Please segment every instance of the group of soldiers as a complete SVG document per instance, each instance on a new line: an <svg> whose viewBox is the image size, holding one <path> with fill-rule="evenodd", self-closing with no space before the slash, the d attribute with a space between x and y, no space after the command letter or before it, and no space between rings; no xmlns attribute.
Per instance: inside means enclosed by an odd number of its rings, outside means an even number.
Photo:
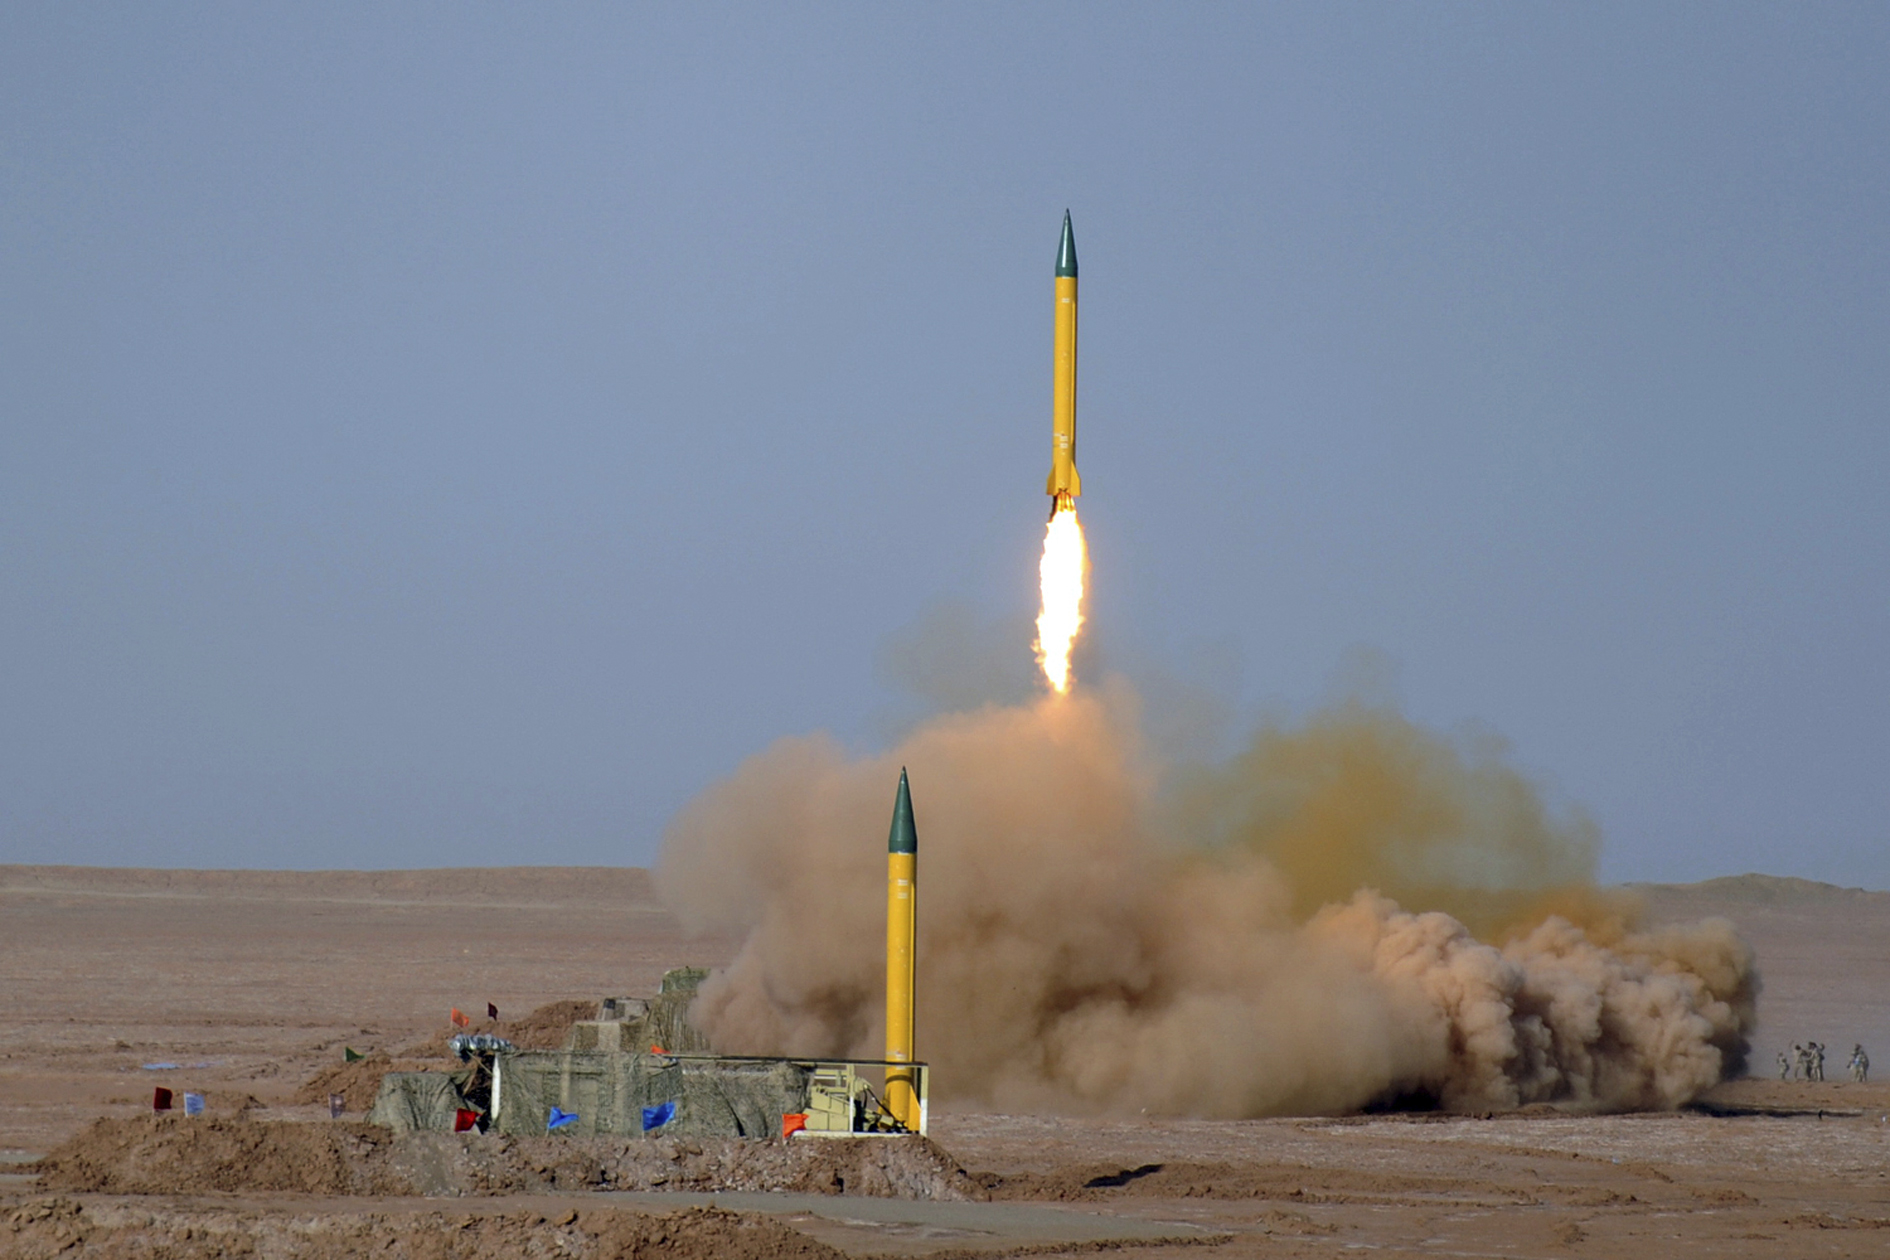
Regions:
<svg viewBox="0 0 1890 1260"><path fill-rule="evenodd" d="M1780 1081L1797 1080L1820 1082L1825 1080L1824 1062L1827 1049L1821 1042L1794 1043L1791 1055L1781 1052L1777 1055ZM1848 1065L1851 1080L1860 1083L1868 1082L1869 1059L1861 1044L1856 1044Z"/></svg>

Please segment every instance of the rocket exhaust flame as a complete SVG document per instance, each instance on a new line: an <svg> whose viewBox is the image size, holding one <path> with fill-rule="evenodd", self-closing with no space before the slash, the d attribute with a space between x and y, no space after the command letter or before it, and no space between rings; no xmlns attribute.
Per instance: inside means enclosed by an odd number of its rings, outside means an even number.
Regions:
<svg viewBox="0 0 1890 1260"><path fill-rule="evenodd" d="M1040 564L1041 608L1037 623L1036 655L1050 686L1059 695L1068 694L1072 684L1070 658L1074 643L1083 623L1082 604L1088 563L1086 543L1074 503L1066 496L1057 496L1048 525Z"/></svg>

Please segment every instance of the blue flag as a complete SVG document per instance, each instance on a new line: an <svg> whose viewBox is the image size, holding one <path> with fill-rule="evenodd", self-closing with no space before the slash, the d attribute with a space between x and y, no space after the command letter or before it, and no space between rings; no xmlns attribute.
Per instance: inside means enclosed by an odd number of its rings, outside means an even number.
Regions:
<svg viewBox="0 0 1890 1260"><path fill-rule="evenodd" d="M677 1105L676 1101L669 1101L653 1106L642 1108L642 1126L646 1132L660 1127L672 1121L676 1115Z"/></svg>
<svg viewBox="0 0 1890 1260"><path fill-rule="evenodd" d="M547 1127L548 1132L558 1130L574 1124L579 1118L578 1114L565 1112L555 1105L550 1109Z"/></svg>

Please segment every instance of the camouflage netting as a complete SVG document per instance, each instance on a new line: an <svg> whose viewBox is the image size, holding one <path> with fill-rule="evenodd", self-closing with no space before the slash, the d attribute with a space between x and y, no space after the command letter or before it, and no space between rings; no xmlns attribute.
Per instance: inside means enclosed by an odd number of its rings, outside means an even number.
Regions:
<svg viewBox="0 0 1890 1260"><path fill-rule="evenodd" d="M676 968L664 974L660 993L652 999L622 998L606 999L600 1005L598 1021L616 1021L619 1027L612 1032L620 1037L623 1050L645 1051L655 1048L674 1054L710 1053L709 1041L687 1020L688 1010L707 971L694 968ZM597 1029L587 1022L573 1026L571 1038L564 1048L586 1050L612 1047L599 1044Z"/></svg>
<svg viewBox="0 0 1890 1260"><path fill-rule="evenodd" d="M459 1108L490 1112L489 1130L518 1136L545 1135L553 1106L578 1118L557 1131L570 1136L625 1135L768 1138L779 1135L783 1116L808 1108L810 1071L806 1066L773 1060L736 1060L708 1057L708 1041L688 1022L687 1013L706 971L681 967L665 974L660 993L651 999L607 998L596 1006L599 1019L574 1022L562 1050L522 1049L476 1058L460 1072L388 1072L368 1119L397 1131L451 1131ZM645 1130L645 1109L675 1104L669 1116Z"/></svg>
<svg viewBox="0 0 1890 1260"><path fill-rule="evenodd" d="M524 1136L545 1133L552 1106L579 1118L565 1130L575 1135L606 1134L644 1135L644 1109L674 1102L674 1116L656 1127L653 1135L766 1138L780 1134L782 1116L807 1109L809 1069L793 1063L765 1060L681 1059L644 1054L570 1051L520 1052L500 1057L493 1131Z"/></svg>
<svg viewBox="0 0 1890 1260"><path fill-rule="evenodd" d="M388 1072L382 1077L379 1092L368 1115L368 1122L385 1126L397 1133L416 1131L453 1131L456 1112L469 1104L460 1090L468 1073L418 1072Z"/></svg>

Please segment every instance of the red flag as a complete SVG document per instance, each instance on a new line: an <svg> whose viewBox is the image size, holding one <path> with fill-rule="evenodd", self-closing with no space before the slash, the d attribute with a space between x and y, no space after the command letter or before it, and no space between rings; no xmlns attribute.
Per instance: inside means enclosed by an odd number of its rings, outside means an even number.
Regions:
<svg viewBox="0 0 1890 1260"><path fill-rule="evenodd" d="M456 1109L454 1132L463 1132L475 1129L481 1114L477 1111L465 1108Z"/></svg>
<svg viewBox="0 0 1890 1260"><path fill-rule="evenodd" d="M159 1112L171 1110L173 1105L173 1094L169 1088L161 1087L155 1087L153 1098L153 1110Z"/></svg>
<svg viewBox="0 0 1890 1260"><path fill-rule="evenodd" d="M469 1027L471 1019L467 1016L457 1008L452 1008L450 1017L453 1024L460 1027Z"/></svg>
<svg viewBox="0 0 1890 1260"><path fill-rule="evenodd" d="M796 1113L782 1115L782 1136L786 1138L806 1128L807 1117L806 1113Z"/></svg>
<svg viewBox="0 0 1890 1260"><path fill-rule="evenodd" d="M495 1021L499 1019L499 1011L495 1004L488 1002L487 1006L488 1018Z"/></svg>

